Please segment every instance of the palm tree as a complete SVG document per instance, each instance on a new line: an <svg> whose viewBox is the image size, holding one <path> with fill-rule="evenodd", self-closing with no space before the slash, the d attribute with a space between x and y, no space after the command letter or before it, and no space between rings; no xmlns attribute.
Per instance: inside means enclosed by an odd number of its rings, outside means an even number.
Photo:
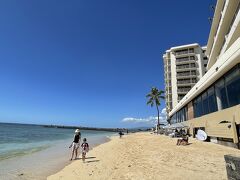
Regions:
<svg viewBox="0 0 240 180"><path fill-rule="evenodd" d="M158 106L160 106L160 101L161 99L165 99L164 95L163 97L164 91L160 90L159 91L156 87L152 87L151 92L149 94L148 93L146 97L148 98L147 105L150 105L152 108L155 104L156 105L158 116L157 131L157 133L159 133L160 125L160 117L159 117L160 115Z"/></svg>

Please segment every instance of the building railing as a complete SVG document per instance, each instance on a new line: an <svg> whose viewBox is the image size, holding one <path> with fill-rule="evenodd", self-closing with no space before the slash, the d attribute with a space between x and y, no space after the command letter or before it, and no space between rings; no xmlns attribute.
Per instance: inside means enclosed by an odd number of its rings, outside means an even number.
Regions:
<svg viewBox="0 0 240 180"><path fill-rule="evenodd" d="M196 61L196 58L194 56L190 56L190 57L176 58L176 63L183 62Z"/></svg>
<svg viewBox="0 0 240 180"><path fill-rule="evenodd" d="M177 84L193 84L198 82L193 80L192 81L190 80L188 81L177 81Z"/></svg>
<svg viewBox="0 0 240 180"><path fill-rule="evenodd" d="M194 49L192 48L188 49L179 51L176 51L175 54L176 56L181 55L192 53L194 53Z"/></svg>
<svg viewBox="0 0 240 180"><path fill-rule="evenodd" d="M174 53L177 55L179 55L188 54L188 50L180 52L178 52Z"/></svg>
<svg viewBox="0 0 240 180"><path fill-rule="evenodd" d="M183 69L192 68L196 68L196 65L194 64L189 64L191 65L186 65L176 66L176 69Z"/></svg>
<svg viewBox="0 0 240 180"><path fill-rule="evenodd" d="M191 76L196 76L196 73L191 72L193 73L188 72L190 73L177 73L177 77Z"/></svg>
<svg viewBox="0 0 240 180"><path fill-rule="evenodd" d="M185 93L186 91L186 93L192 89L190 88L178 88L178 90L177 91L181 93L181 92Z"/></svg>

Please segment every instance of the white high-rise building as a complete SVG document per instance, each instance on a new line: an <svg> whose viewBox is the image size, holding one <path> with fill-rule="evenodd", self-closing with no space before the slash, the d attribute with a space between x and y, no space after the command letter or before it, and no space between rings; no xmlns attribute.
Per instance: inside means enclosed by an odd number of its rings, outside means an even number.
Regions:
<svg viewBox="0 0 240 180"><path fill-rule="evenodd" d="M178 104L173 108L169 114L169 121L175 126L188 127L190 134L194 136L199 128L205 131L208 137L211 141L228 145L240 148L240 0L218 0L216 5L211 28L208 40L206 54L209 58L207 66L208 71L194 86Z"/></svg>
<svg viewBox="0 0 240 180"><path fill-rule="evenodd" d="M206 68L208 60L205 54L206 47L201 47L199 44L196 43L174 47L166 51L167 52L163 55L164 65L165 85L166 105L167 113L169 113L178 103L188 92L198 81L206 72Z"/></svg>

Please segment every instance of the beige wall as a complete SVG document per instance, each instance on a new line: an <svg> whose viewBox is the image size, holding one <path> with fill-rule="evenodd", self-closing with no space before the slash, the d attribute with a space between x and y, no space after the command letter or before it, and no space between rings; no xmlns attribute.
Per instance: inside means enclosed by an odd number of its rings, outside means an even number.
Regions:
<svg viewBox="0 0 240 180"><path fill-rule="evenodd" d="M208 136L212 137L216 137L229 138L233 139L235 143L239 142L239 137L237 137L236 126L236 125L240 124L240 105L239 105L229 108L216 112L197 118L186 121L183 123L190 127L190 133L193 134L194 127L195 128L204 127L206 132Z"/></svg>

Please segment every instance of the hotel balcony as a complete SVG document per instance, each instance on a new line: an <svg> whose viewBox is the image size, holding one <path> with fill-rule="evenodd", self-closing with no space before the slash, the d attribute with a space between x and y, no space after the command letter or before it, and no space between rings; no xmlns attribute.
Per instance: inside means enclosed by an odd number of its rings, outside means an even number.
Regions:
<svg viewBox="0 0 240 180"><path fill-rule="evenodd" d="M190 88L183 88L179 89L179 87L177 91L179 95L180 94L187 94L187 92L188 92L192 89Z"/></svg>
<svg viewBox="0 0 240 180"><path fill-rule="evenodd" d="M175 56L178 57L183 57L187 55L195 55L195 54L194 50L184 50L186 51L176 52L175 51Z"/></svg>
<svg viewBox="0 0 240 180"><path fill-rule="evenodd" d="M185 66L177 66L176 69L177 72L180 72L188 70L196 70L197 69L196 65L194 66L187 65Z"/></svg>
<svg viewBox="0 0 240 180"><path fill-rule="evenodd" d="M192 77L196 78L197 76L197 74L196 73L192 73L188 72L190 73L185 73L177 74L177 79L183 79Z"/></svg>
<svg viewBox="0 0 240 180"><path fill-rule="evenodd" d="M181 82L177 81L177 86L179 87L189 85L193 86L194 85L198 82L194 81L183 81Z"/></svg>
<svg viewBox="0 0 240 180"><path fill-rule="evenodd" d="M176 65L188 63L196 63L197 59L195 56L186 56L188 57L180 58L176 58Z"/></svg>

